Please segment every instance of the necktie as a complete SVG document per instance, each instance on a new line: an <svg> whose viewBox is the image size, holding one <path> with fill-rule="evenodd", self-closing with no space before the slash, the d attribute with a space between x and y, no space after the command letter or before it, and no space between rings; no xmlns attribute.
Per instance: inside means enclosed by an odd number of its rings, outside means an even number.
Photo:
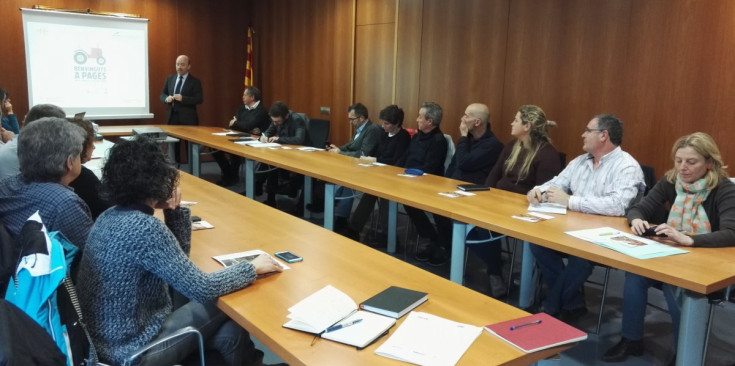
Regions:
<svg viewBox="0 0 735 366"><path fill-rule="evenodd" d="M179 76L176 85L175 84L174 94L180 94L182 85L183 83L183 76Z"/></svg>

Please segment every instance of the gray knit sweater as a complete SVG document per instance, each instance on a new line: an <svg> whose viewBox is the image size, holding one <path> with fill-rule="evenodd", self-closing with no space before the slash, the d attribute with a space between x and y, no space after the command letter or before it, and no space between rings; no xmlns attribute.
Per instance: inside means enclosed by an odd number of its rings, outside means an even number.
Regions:
<svg viewBox="0 0 735 366"><path fill-rule="evenodd" d="M212 273L204 273L189 260L191 229L188 208L164 211L166 225L153 216L151 207L125 207L115 206L103 213L95 223L90 233L82 259L77 283L80 300L95 346L102 360L117 364L122 363L124 358L151 341L157 336L165 319L172 313L172 304L168 289L169 284L189 299L200 302L211 302L223 295L245 287L257 277L253 266L246 262Z"/></svg>

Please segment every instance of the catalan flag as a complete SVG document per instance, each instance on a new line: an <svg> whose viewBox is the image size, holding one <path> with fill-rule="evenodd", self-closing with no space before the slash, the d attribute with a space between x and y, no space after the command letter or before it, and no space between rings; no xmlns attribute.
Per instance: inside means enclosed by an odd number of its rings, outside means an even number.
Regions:
<svg viewBox="0 0 735 366"><path fill-rule="evenodd" d="M254 86L253 56L253 31L252 27L248 27L247 33L246 52L246 62L244 82L244 87Z"/></svg>

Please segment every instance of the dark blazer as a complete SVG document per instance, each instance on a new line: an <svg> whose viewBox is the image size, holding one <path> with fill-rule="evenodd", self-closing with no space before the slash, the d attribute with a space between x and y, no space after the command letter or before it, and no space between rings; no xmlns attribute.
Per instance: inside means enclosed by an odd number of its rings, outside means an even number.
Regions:
<svg viewBox="0 0 735 366"><path fill-rule="evenodd" d="M381 136L384 131L380 126L367 120L359 136L358 136L340 148L340 154L355 157L359 157L363 155L368 156L375 156Z"/></svg>
<svg viewBox="0 0 735 366"><path fill-rule="evenodd" d="M231 127L234 130L250 133L255 128L260 128L261 133L267 130L271 122L268 112L261 101L254 109L247 109L244 104L240 106L235 116L236 120Z"/></svg>
<svg viewBox="0 0 735 366"><path fill-rule="evenodd" d="M290 111L289 112L289 116L279 127L272 123L264 133L268 137L278 136L279 138L277 142L281 144L302 145L305 143L306 133L306 119L304 115Z"/></svg>
<svg viewBox="0 0 735 366"><path fill-rule="evenodd" d="M195 105L203 103L203 92L201 82L190 73L189 73L181 90L182 102L174 101L169 105L165 101L168 96L173 96L178 74L173 74L168 76L162 90L160 97L162 103L167 104L168 108L167 116L166 120L168 124L194 125L198 125L198 118ZM178 119L172 117L172 110L175 105Z"/></svg>

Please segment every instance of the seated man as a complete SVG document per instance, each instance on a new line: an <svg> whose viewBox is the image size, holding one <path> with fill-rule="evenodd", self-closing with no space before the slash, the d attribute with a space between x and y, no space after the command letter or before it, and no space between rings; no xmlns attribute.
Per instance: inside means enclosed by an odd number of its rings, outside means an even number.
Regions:
<svg viewBox="0 0 735 366"><path fill-rule="evenodd" d="M28 218L34 213L38 211L48 231L59 231L82 251L93 222L87 204L67 185L79 176L81 168L81 159L80 155L86 135L82 129L64 119L51 117L34 121L26 125L18 137L18 157L21 174L0 180L0 216L11 234L17 236Z"/></svg>
<svg viewBox="0 0 735 366"><path fill-rule="evenodd" d="M374 156L378 146L382 133L382 128L368 119L368 109L361 103L357 103L348 107L348 119L355 132L352 140L346 144L340 147L333 145L328 146L327 151L353 157L370 156ZM348 224L347 220L350 214L353 203L354 190L343 187L339 187L336 193L336 197L341 197L335 211L335 232L346 232Z"/></svg>
<svg viewBox="0 0 735 366"><path fill-rule="evenodd" d="M242 97L243 103L239 108L229 123L229 127L233 130L253 134L259 135L269 127L270 121L268 112L261 102L261 92L256 88L251 86L246 88ZM222 173L222 178L217 184L224 186L230 186L237 183L239 174L239 168L242 162L242 158L234 155L225 153L221 151L217 151L212 154L220 168Z"/></svg>
<svg viewBox="0 0 735 366"><path fill-rule="evenodd" d="M12 132L7 132L11 134L11 140L9 140L7 144L0 146L0 179L17 175L20 171L17 152L18 140L17 138L12 138ZM65 113L60 107L50 104L40 104L32 107L29 111L24 120L23 125L24 125L44 117L50 117L65 118Z"/></svg>
<svg viewBox="0 0 735 366"><path fill-rule="evenodd" d="M623 216L626 210L645 189L643 174L638 162L629 154L620 148L623 135L623 122L613 115L598 115L589 121L583 133L583 148L586 153L575 158L560 174L544 184L529 191L527 197L530 203L550 202L564 205L570 210L593 214L611 216ZM532 244L531 249L548 288L544 306L544 312L561 318L568 323L574 321L587 312L581 288L592 270L592 265L589 261L568 255L568 264L564 266L562 253Z"/></svg>
<svg viewBox="0 0 735 366"><path fill-rule="evenodd" d="M306 137L306 120L302 115L290 111L286 103L277 100L270 108L269 113L272 123L268 128L261 136L261 141L266 142L276 142L282 144L303 145ZM268 172L267 183L267 191L268 195L265 203L275 208L276 204L275 196L278 190L278 181L280 175L286 177L289 181L288 186L288 190L292 192L297 192L301 185L303 178L299 175L279 169Z"/></svg>
<svg viewBox="0 0 735 366"><path fill-rule="evenodd" d="M439 127L442 119L442 109L438 104L431 102L424 102L419 111L419 115L416 120L418 125L418 131L409 144L407 152L397 165L407 168L420 169L425 173L444 176L444 162L446 157L448 143ZM432 265L442 265L446 263L448 256L446 252L451 243L451 220L435 214L434 218L438 231L431 223L425 211L408 206L403 206L417 229L419 237L430 239L430 244L415 254L418 261L428 261ZM442 238L438 237L438 233L442 233ZM450 233L449 237L443 234Z"/></svg>

